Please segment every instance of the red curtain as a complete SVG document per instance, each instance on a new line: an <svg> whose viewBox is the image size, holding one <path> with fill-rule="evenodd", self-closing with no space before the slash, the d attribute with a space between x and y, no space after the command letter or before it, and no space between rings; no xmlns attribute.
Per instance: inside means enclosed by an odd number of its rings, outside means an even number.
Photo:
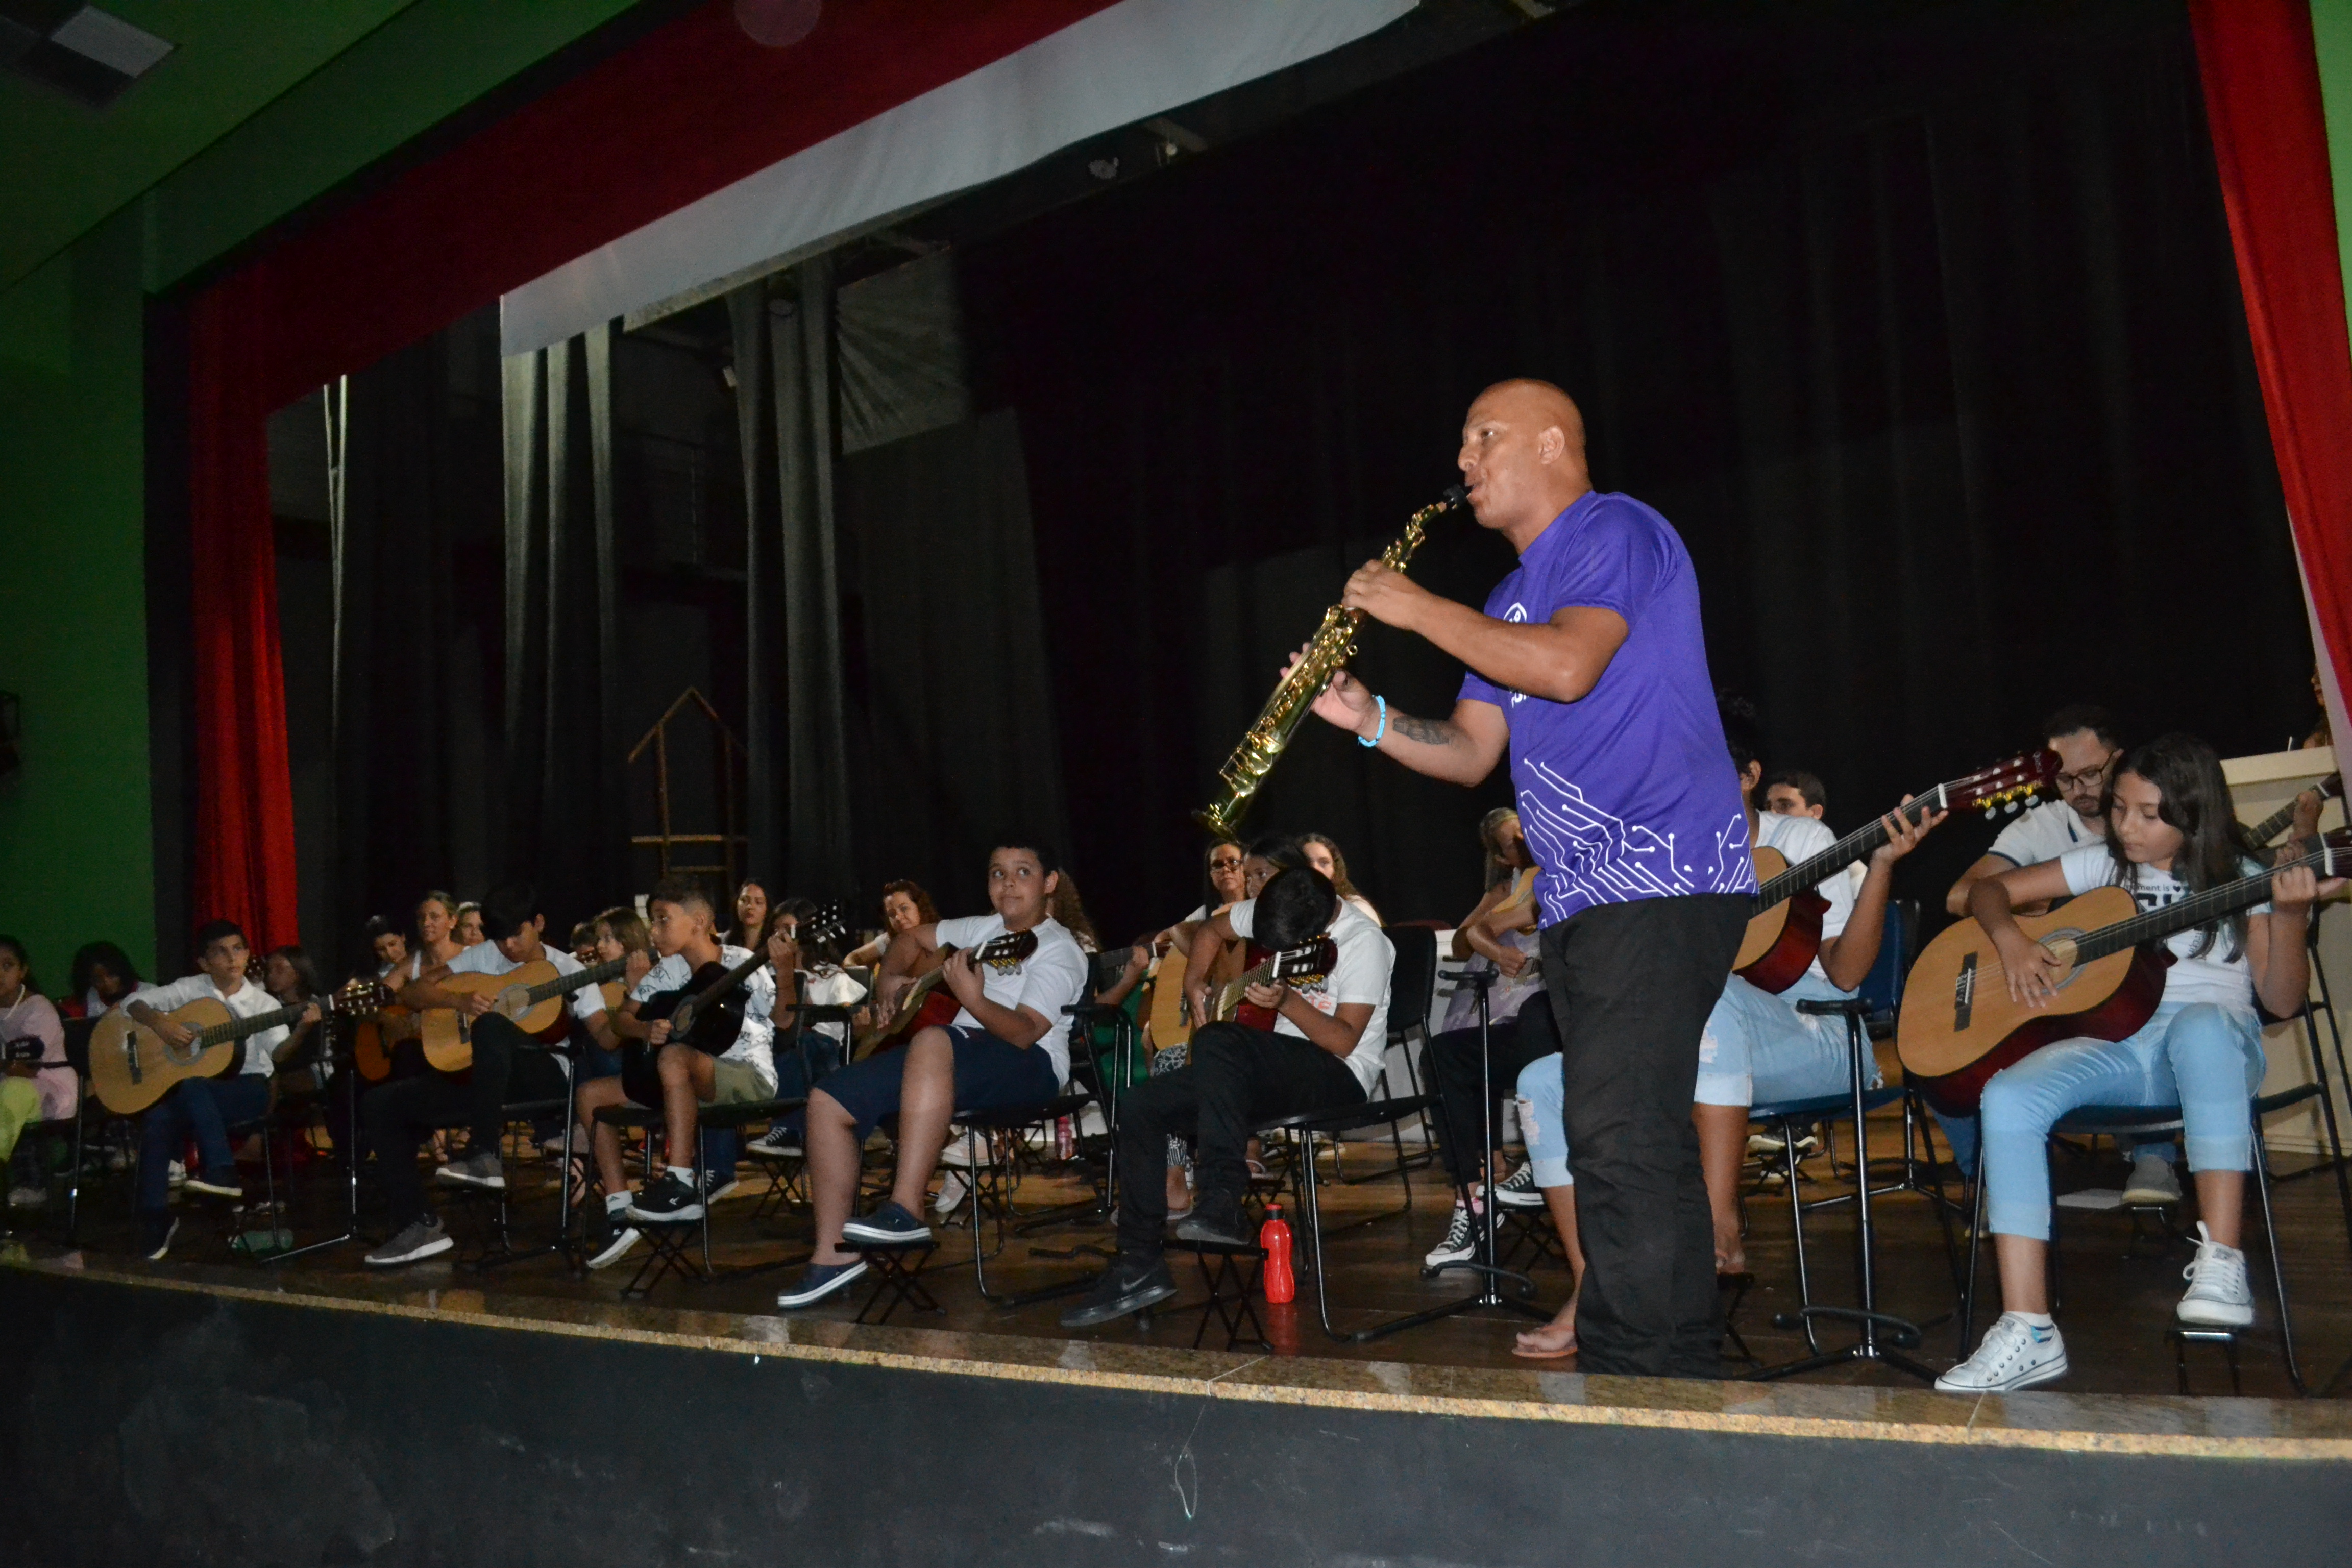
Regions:
<svg viewBox="0 0 2352 1568"><path fill-rule="evenodd" d="M2352 692L2352 368L2322 100L2307 0L2192 0L2190 8L2210 127L2277 467L2315 616L2338 691Z"/></svg>
<svg viewBox="0 0 2352 1568"><path fill-rule="evenodd" d="M266 419L270 410L442 327L509 289L711 192L1105 8L1112 0L866 0L833 6L804 42L780 51L756 46L734 25L730 0L713 0L351 206L297 229L194 301L190 334L190 467L197 796L192 888L196 919L238 919L257 944L295 941L297 927L294 837L268 487Z"/></svg>

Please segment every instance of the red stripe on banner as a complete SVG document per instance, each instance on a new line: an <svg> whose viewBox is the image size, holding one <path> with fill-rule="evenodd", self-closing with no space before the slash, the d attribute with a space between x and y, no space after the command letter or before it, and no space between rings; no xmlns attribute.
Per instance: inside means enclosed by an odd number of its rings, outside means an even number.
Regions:
<svg viewBox="0 0 2352 1568"><path fill-rule="evenodd" d="M268 487L266 419L271 410L437 330L513 288L716 190L1107 8L1110 0L864 0L830 6L810 37L784 50L755 45L736 26L730 0L713 0L344 210L293 233L207 290L193 305L190 339L190 513L197 773L193 913L239 920L257 945L291 942L298 928L294 842Z"/></svg>
<svg viewBox="0 0 2352 1568"><path fill-rule="evenodd" d="M2275 458L2301 563L2338 689L2352 691L2352 342L2348 340L2323 103L2307 0L2192 0L2190 9L2209 122Z"/></svg>

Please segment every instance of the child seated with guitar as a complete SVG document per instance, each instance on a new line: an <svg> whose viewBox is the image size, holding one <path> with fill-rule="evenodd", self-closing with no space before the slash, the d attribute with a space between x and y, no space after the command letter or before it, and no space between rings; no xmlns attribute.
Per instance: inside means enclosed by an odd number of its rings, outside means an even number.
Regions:
<svg viewBox="0 0 2352 1568"><path fill-rule="evenodd" d="M464 1073L432 1068L384 1085L363 1099L361 1110L366 1146L373 1151L394 1234L362 1260L373 1267L394 1267L446 1252L454 1245L441 1221L427 1206L415 1156L436 1128L460 1117L470 1122L470 1142L466 1154L436 1171L438 1182L500 1191L505 1187L500 1149L509 1100L564 1100L570 1093L565 1068L507 1017L494 1012L495 996L483 991L445 989L444 982L467 974L499 977L543 962L562 980L588 973L570 952L547 946L535 888L520 883L496 889L478 910L485 938L401 987L397 1003L418 1013L446 1009L469 1020L470 1066ZM570 1016L593 1034L604 1028L604 999L595 985L583 981L565 997Z"/></svg>
<svg viewBox="0 0 2352 1568"><path fill-rule="evenodd" d="M219 1078L186 1079L173 1086L143 1117L137 1200L141 1253L152 1260L164 1257L178 1222L168 1211L170 1163L192 1134L198 1145L200 1163L184 1183L190 1191L237 1200L243 1194L226 1134L227 1126L260 1116L268 1108L275 1049L288 1039L290 1029L281 1025L245 1037L236 1071ZM176 1049L192 1044L194 1033L165 1016L200 999L217 1002L237 1018L252 1018L280 1008L278 999L246 976L250 950L241 927L217 919L200 927L194 935L200 973L165 985L143 987L121 1004L123 1011ZM320 1010L314 1003L301 1016L314 1022Z"/></svg>
<svg viewBox="0 0 2352 1568"><path fill-rule="evenodd" d="M2199 909L2214 918L2161 937L2169 952L2154 1013L2123 1039L2075 1037L2041 1046L1992 1076L1982 1091L1981 1114L1987 1226L1993 1234L2004 1309L1969 1359L1937 1379L1938 1389L1967 1393L2008 1392L2052 1382L2069 1371L2063 1340L2051 1315L2046 1268L2051 1211L2047 1141L2053 1124L2077 1106L2179 1106L2199 1205L2200 1240L2176 1316L2185 1324L2242 1328L2254 1319L2241 1241L2242 1196L2252 1157L2252 1099L2265 1073L2257 1002L2279 1017L2300 1011L2308 987L2306 933L2313 902L2344 886L2342 879L2319 881L2308 862L2286 864L2270 876L2242 850L2219 757L2200 740L2176 732L2125 752L2105 795L2105 837L2052 859L1980 879L1969 890L1969 910L1993 944L2009 996L2029 1010L2047 1007L2069 975L2067 963L2020 928L2015 907L2120 886L2145 920L2186 899L2231 889ZM2121 1001L2121 996L2084 1016L2085 1030Z"/></svg>
<svg viewBox="0 0 2352 1568"><path fill-rule="evenodd" d="M780 1309L806 1307L849 1286L868 1266L844 1240L887 1246L920 1244L931 1234L919 1215L954 1112L1039 1104L1054 1099L1068 1076L1069 1019L1063 1010L1084 998L1090 965L1076 939L1049 914L1058 878L1052 854L1034 843L1016 840L995 847L987 864L991 915L929 922L893 935L877 984L877 1011L903 1031L905 1005L927 962L950 948L928 999L903 1049L882 1048L828 1076L810 1094L806 1115L806 1164L817 1235L812 1260L801 1281L777 1297ZM872 1214L852 1220L864 1141L883 1117L899 1116L897 1170L891 1197Z"/></svg>
<svg viewBox="0 0 2352 1568"><path fill-rule="evenodd" d="M1223 1245L1253 1246L1242 1209L1247 1184L1245 1145L1252 1127L1277 1116L1350 1106L1368 1100L1385 1058L1392 942L1381 928L1340 898L1328 878L1303 867L1274 874L1257 895L1210 917L1194 944L1186 979L1193 1017L1218 1020L1206 983L1218 942L1244 940L1270 955L1268 976L1283 972L1286 959L1329 945L1294 983L1267 979L1248 984L1244 998L1262 1022L1211 1021L1194 1030L1190 1066L1129 1089L1120 1103L1118 1255L1087 1297L1061 1318L1064 1328L1093 1327L1150 1307L1177 1293L1162 1251L1167 1214L1163 1163L1171 1133L1195 1135L1200 1184L1192 1210L1175 1227L1178 1239Z"/></svg>
<svg viewBox="0 0 2352 1568"><path fill-rule="evenodd" d="M761 962L726 991L706 995L716 984L752 961L753 951L718 941L715 909L708 894L693 881L672 879L658 883L648 900L648 933L656 960L610 1020L611 1031L624 1041L621 1073L583 1082L574 1095L579 1140L592 1144L605 1196L601 1210L590 1210L590 1268L601 1268L620 1258L639 1238L625 1219L658 1224L698 1221L716 1189L698 1168L697 1135L700 1106L771 1100L777 1085L772 1050L777 984L770 966ZM618 1131L593 1120L597 1108L624 1103L664 1110L667 1170L633 1199L626 1183ZM698 1016L683 1038L673 1038L674 1014L688 996L698 996ZM786 939L782 973L790 977L797 958Z"/></svg>

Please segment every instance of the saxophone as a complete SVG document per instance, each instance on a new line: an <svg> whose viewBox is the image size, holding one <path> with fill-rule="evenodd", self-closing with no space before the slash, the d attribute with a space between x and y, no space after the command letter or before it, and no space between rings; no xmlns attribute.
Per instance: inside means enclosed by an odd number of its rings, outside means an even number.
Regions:
<svg viewBox="0 0 2352 1568"><path fill-rule="evenodd" d="M1334 605L1326 613L1307 651L1279 683L1218 773L1224 787L1213 803L1193 814L1195 820L1217 837L1232 837L1242 816L1318 695L1357 650L1353 641L1362 613ZM1381 554L1381 564L1403 572L1424 539L1428 523L1467 500L1465 487L1450 486L1439 500L1412 514L1402 533Z"/></svg>

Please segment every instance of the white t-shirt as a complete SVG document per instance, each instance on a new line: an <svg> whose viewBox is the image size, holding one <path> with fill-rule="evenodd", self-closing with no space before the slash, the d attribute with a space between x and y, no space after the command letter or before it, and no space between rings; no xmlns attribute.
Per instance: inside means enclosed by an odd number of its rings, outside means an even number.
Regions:
<svg viewBox="0 0 2352 1568"><path fill-rule="evenodd" d="M1334 972L1319 984L1298 988L1302 998L1328 1016L1343 1003L1369 1004L1373 1010L1346 1063L1369 1097L1372 1093L1386 1055L1391 971L1394 956L1394 946L1384 931L1342 899L1329 931L1339 953ZM1255 900L1234 903L1224 912L1234 935L1247 941L1253 933ZM1274 1031L1305 1039L1305 1031L1287 1017L1277 1017Z"/></svg>
<svg viewBox="0 0 2352 1568"><path fill-rule="evenodd" d="M1801 814L1760 814L1756 843L1778 850L1792 868L1833 846L1838 837L1823 821ZM1851 918L1858 883L1843 871L1822 881L1812 889L1825 900L1830 907L1823 912L1821 935L1823 942L1843 933ZM1827 979L1818 954L1807 971L1808 976Z"/></svg>
<svg viewBox="0 0 2352 1568"><path fill-rule="evenodd" d="M2021 868L2051 861L2084 846L2104 847L2105 840L2063 801L2036 803L2000 831L1988 851Z"/></svg>
<svg viewBox="0 0 2352 1568"><path fill-rule="evenodd" d="M237 1018L251 1018L278 1009L283 1005L258 984L246 980L234 994L221 994L208 975L199 973L163 985L142 985L125 1000L139 1000L156 1012L166 1015L195 1000L207 999L220 1002ZM280 1026L248 1036L243 1043L244 1056L238 1073L268 1077L275 1071L271 1053L289 1037L290 1026Z"/></svg>
<svg viewBox="0 0 2352 1568"><path fill-rule="evenodd" d="M1086 992L1089 963L1070 931L1049 917L1034 929L1038 940L1037 951L1023 963L1003 968L985 964L982 970L983 993L989 1001L1010 1009L1026 1006L1049 1021L1049 1030L1036 1044L1053 1059L1057 1086L1067 1081L1069 1071L1069 1018L1062 1010L1081 1001ZM935 927L937 942L961 950L977 948L1007 930L1002 915L993 914L940 921ZM982 1027L968 1009L961 1009L952 1023L957 1027Z"/></svg>
<svg viewBox="0 0 2352 1568"><path fill-rule="evenodd" d="M814 971L803 973L798 980L798 993L802 1001L809 1005L854 1006L865 1001L869 989L836 965L824 964ZM811 1031L836 1040L846 1041L847 1025L836 1022L810 1025Z"/></svg>
<svg viewBox="0 0 2352 1568"><path fill-rule="evenodd" d="M763 963L741 983L745 996L743 1017L735 1042L719 1058L740 1062L754 1068L772 1095L776 1081L772 1059L773 1008L776 992L772 965ZM660 958L629 994L629 999L641 1005L660 994L677 990L688 984L694 972L681 953ZM730 969L751 957L751 949L722 943L719 961Z"/></svg>
<svg viewBox="0 0 2352 1568"><path fill-rule="evenodd" d="M509 973L523 966L507 957L498 942L485 942L464 948L447 965L450 974L478 973L496 977ZM605 1011L600 986L583 985L569 994L568 1005L574 1016L585 1023ZM569 952L549 946L543 948L543 957L562 976L580 973L584 966Z"/></svg>
<svg viewBox="0 0 2352 1568"><path fill-rule="evenodd" d="M2238 1011L2252 1011L2255 1004L2248 955L2233 949L2227 925L2216 932L2202 956L2194 956L2206 941L2205 931L2197 928L2175 933L2165 941L2177 960L2167 971L2163 1000L2168 1003L2210 1003ZM2104 841L2070 851L2058 858L2070 892L2077 895L2120 882L2119 868ZM2134 868L2133 897L2143 912L2170 905L2186 896L2186 889L2173 873L2144 865ZM2248 911L2250 915L2268 914L2272 908L2266 901ZM2260 867L2246 862L2242 869L2251 876Z"/></svg>

